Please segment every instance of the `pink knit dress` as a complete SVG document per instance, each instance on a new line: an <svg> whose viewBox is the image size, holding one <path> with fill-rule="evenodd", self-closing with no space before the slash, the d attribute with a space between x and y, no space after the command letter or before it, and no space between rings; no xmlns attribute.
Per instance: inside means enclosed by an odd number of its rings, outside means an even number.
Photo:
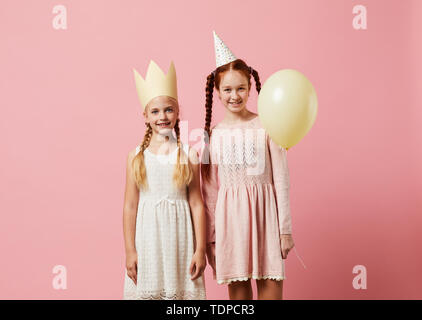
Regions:
<svg viewBox="0 0 422 320"><path fill-rule="evenodd" d="M207 243L215 241L216 251L216 279L219 284L250 279L270 279L281 280L286 279L284 261L281 254L280 234L292 234L289 195L289 172L287 162L287 151L275 144L262 126L258 116L241 124L231 125L220 123L212 130L210 146L210 180L203 179L202 189L207 219Z"/></svg>

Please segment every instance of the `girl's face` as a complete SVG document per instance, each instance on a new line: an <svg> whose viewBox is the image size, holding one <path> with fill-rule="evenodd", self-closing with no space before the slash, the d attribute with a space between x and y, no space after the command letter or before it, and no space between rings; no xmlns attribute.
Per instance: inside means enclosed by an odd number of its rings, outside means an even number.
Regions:
<svg viewBox="0 0 422 320"><path fill-rule="evenodd" d="M165 135L171 134L172 131L178 118L179 112L178 102L174 99L170 97L166 96L160 96L151 100L146 107L144 113L145 118L146 122L150 124L154 133L158 134Z"/></svg>
<svg viewBox="0 0 422 320"><path fill-rule="evenodd" d="M230 111L236 113L242 111L246 106L247 101L249 96L249 89L248 80L244 74L236 70L229 70L222 75L222 78L220 83L220 87L217 89L218 95L224 106Z"/></svg>

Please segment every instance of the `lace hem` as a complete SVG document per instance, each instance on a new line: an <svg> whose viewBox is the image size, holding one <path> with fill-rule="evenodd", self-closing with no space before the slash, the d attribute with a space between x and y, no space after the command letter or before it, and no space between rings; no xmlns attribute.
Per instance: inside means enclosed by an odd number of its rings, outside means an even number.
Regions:
<svg viewBox="0 0 422 320"><path fill-rule="evenodd" d="M128 291L124 292L123 300L206 300L206 295L204 290L196 291L195 292L191 291L181 291L171 292L164 290L159 291Z"/></svg>
<svg viewBox="0 0 422 320"><path fill-rule="evenodd" d="M267 275L261 276L251 275L247 275L249 276L241 277L237 277L228 279L218 280L217 283L220 284L229 284L236 281L246 281L249 279L261 280L270 279L274 280L279 281L287 279L285 276L277 276Z"/></svg>

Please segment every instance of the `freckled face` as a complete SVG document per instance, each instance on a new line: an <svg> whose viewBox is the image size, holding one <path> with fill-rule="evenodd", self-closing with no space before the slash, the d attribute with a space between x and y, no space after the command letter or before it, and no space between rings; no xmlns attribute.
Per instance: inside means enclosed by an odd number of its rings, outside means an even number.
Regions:
<svg viewBox="0 0 422 320"><path fill-rule="evenodd" d="M217 91L218 95L224 106L232 112L236 113L242 111L246 106L247 101L249 96L249 90L248 79L240 72L236 70L229 70L224 73L221 80L219 89Z"/></svg>

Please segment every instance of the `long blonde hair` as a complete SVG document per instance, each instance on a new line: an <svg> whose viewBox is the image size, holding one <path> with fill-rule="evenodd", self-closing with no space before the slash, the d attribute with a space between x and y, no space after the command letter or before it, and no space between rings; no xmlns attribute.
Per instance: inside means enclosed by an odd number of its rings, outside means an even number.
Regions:
<svg viewBox="0 0 422 320"><path fill-rule="evenodd" d="M180 119L177 119L174 128L176 134L178 150L177 153L177 161L174 169L173 178L173 182L177 188L189 185L192 180L193 176L193 171L188 156L183 150L181 151L180 130L179 125ZM153 133L152 128L148 122L147 125L147 129L144 136L143 140L140 146L140 150L134 158L132 162L132 169L134 173L135 182L140 190L148 190L147 175L144 160L144 150L149 146L151 139Z"/></svg>

